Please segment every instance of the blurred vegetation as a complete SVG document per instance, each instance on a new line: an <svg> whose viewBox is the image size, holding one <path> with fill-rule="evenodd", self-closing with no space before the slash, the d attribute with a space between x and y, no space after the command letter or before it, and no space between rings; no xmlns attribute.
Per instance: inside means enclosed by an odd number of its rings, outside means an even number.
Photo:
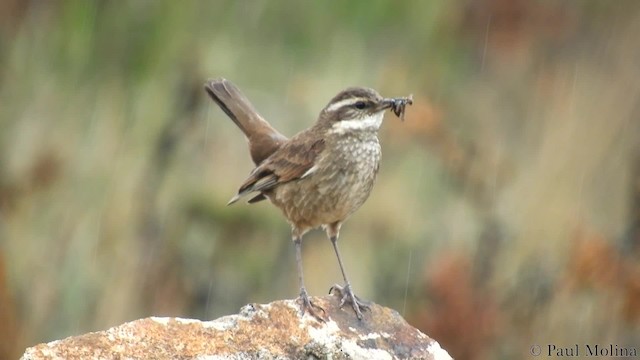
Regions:
<svg viewBox="0 0 640 360"><path fill-rule="evenodd" d="M368 203L343 226L341 245L351 279L359 295L396 309L459 359L509 359L526 357L531 343L640 345L640 45L640 3L628 1L528 1L524 0L292 2L186 1L2 1L0 9L0 358L16 358L27 345L96 330L148 315L212 318L238 311L243 304L296 296L298 291L289 228L279 212L268 204L224 206L252 167L240 133L201 88L206 78L224 76L240 86L264 116L288 136L310 125L326 102L340 89L353 85L373 86L386 96L415 95L404 124L390 117L381 132L384 156L378 183ZM322 232L305 237L305 272L310 293L321 294L340 279L337 263Z"/></svg>

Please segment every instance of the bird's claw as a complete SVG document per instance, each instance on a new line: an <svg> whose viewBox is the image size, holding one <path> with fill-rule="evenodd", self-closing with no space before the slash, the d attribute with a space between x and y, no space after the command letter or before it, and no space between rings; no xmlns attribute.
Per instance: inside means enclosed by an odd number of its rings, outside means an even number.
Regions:
<svg viewBox="0 0 640 360"><path fill-rule="evenodd" d="M344 287L336 284L330 288L329 293L338 295L341 300L339 307L341 308L348 303L350 303L358 319L361 320L362 318L362 314L361 310L370 310L370 304L366 301L362 300L354 294L351 288L350 284L345 285Z"/></svg>
<svg viewBox="0 0 640 360"><path fill-rule="evenodd" d="M300 293L299 299L302 303L301 308L303 316L307 311L311 315L318 320L322 322L326 322L325 318L326 312L322 307L313 303L310 299L306 290L307 289L302 289ZM322 312L322 316L315 310L318 309Z"/></svg>

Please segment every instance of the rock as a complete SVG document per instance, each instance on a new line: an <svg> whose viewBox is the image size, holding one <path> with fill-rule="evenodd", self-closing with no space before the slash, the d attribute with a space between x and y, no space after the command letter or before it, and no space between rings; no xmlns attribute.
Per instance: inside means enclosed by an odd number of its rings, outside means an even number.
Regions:
<svg viewBox="0 0 640 360"><path fill-rule="evenodd" d="M214 360L231 359L279 359L433 359L442 360L451 358L437 342L411 326L395 310L372 304L370 311L364 312L363 320L358 320L350 308L339 309L337 297L332 296L313 298L314 302L326 310L327 321L321 322L307 314L302 317L299 305L295 300L276 301L269 304L250 304L243 307L237 315L225 316L213 321L202 321L189 319L152 317L123 324L104 331L75 336L28 348L21 359L27 360L38 359L187 359L194 358Z"/></svg>

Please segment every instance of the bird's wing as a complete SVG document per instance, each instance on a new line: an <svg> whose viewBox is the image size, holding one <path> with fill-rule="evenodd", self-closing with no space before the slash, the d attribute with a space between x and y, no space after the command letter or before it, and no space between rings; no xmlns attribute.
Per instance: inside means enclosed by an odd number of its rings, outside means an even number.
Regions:
<svg viewBox="0 0 640 360"><path fill-rule="evenodd" d="M236 196L231 199L229 203L230 205L249 193L267 191L281 184L308 176L315 170L313 166L319 154L321 153L325 146L324 140L321 139L314 142L299 142L293 139L280 148L268 158L260 165L254 169L250 175L241 186Z"/></svg>

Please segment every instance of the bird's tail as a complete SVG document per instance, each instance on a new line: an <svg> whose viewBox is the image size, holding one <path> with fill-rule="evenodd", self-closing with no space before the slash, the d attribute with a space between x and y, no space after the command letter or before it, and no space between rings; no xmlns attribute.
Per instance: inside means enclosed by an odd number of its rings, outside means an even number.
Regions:
<svg viewBox="0 0 640 360"><path fill-rule="evenodd" d="M223 78L209 79L205 84L205 90L216 103L242 131L248 139L251 157L256 166L278 149L287 139L287 138L275 129L263 118L259 115L253 106L242 92L231 82Z"/></svg>

